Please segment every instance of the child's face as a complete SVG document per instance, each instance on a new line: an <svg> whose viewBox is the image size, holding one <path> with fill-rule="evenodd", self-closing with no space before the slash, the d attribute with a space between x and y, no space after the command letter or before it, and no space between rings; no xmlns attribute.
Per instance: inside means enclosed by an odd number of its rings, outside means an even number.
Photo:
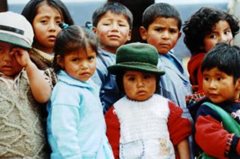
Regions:
<svg viewBox="0 0 240 159"><path fill-rule="evenodd" d="M0 42L0 72L7 76L11 77L15 77L22 69L22 66L19 64L14 56L14 52L12 51L15 46L12 45L8 43Z"/></svg>
<svg viewBox="0 0 240 159"><path fill-rule="evenodd" d="M126 95L129 99L135 100L138 101L142 101L146 100L151 97L154 93L156 89L156 75L147 73L145 73L138 71L126 71L126 72L123 77L123 84Z"/></svg>
<svg viewBox="0 0 240 159"><path fill-rule="evenodd" d="M120 14L116 14L109 11L107 13L102 16L97 25L94 29L93 29L97 36L103 49L113 53L115 53L117 48L124 44L129 40L131 39L131 32L130 27L128 23L127 19L124 15Z"/></svg>
<svg viewBox="0 0 240 159"><path fill-rule="evenodd" d="M59 57L58 62L58 63L61 67L66 72L72 77L78 80L83 81L87 81L94 73L96 69L96 53L92 48L88 46L86 50L82 49L78 50L79 51L74 51L65 55L64 57Z"/></svg>
<svg viewBox="0 0 240 159"><path fill-rule="evenodd" d="M157 17L155 20L152 24L150 24L147 30L143 27L140 27L140 32L142 39L148 41L146 42L156 47L159 53L164 54L168 53L171 49L173 49L181 35L181 34L178 28L178 22L176 19L172 18Z"/></svg>
<svg viewBox="0 0 240 159"><path fill-rule="evenodd" d="M215 26L212 28L212 32L205 36L203 42L205 50L205 52L207 52L212 48L218 43L220 42L224 42L230 44L232 44L233 40L233 36L231 30L231 29L227 21L223 20L217 22Z"/></svg>
<svg viewBox="0 0 240 159"><path fill-rule="evenodd" d="M233 76L228 75L217 68L211 68L213 69L203 71L203 89L206 95L212 102L216 103L220 103L228 100L233 101L237 99L238 98L239 82L238 80L235 84Z"/></svg>
<svg viewBox="0 0 240 159"><path fill-rule="evenodd" d="M51 7L44 3L42 3L37 10L37 12L35 17L33 20L33 27L35 36L35 40L34 47L38 48L38 49L48 53L52 53L57 34L60 32L61 29L58 24L62 22L62 17L58 10L52 7Z"/></svg>

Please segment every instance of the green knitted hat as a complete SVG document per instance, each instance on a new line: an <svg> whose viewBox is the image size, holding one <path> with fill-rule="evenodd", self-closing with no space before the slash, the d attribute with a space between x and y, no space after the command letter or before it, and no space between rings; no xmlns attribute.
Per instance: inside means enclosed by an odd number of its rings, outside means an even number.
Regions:
<svg viewBox="0 0 240 159"><path fill-rule="evenodd" d="M155 47L149 44L136 42L137 43L132 43L124 45L118 48L116 54L116 64L108 67L109 72L113 74L117 74L127 70L134 70L146 72L153 73L160 75L163 75L165 72L162 70L157 68L158 60L158 52Z"/></svg>

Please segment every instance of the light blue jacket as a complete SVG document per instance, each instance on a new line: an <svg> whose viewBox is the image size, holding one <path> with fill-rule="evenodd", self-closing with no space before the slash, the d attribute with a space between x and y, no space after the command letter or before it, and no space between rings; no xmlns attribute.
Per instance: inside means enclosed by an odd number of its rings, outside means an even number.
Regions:
<svg viewBox="0 0 240 159"><path fill-rule="evenodd" d="M117 86L115 78L115 75L109 73L107 69L107 67L112 65L116 63L116 55L113 53L111 53L101 49L99 49L99 54L97 57L97 69L92 79L97 85L101 87L100 92L100 98L103 108L104 112L106 112L109 108L111 106L119 99L122 97Z"/></svg>
<svg viewBox="0 0 240 159"><path fill-rule="evenodd" d="M183 109L183 116L188 118L188 119L192 120L191 116L186 106L186 102L185 97L188 95L192 94L192 88L187 74L185 69L183 68L182 64L172 53L172 51L171 51L165 55L163 55L159 54L159 58L158 67L162 68L165 72L165 74L164 75L160 77L160 94L176 103L178 105Z"/></svg>
<svg viewBox="0 0 240 159"><path fill-rule="evenodd" d="M113 159L113 155L105 133L106 131L106 127L101 104L98 96L98 92L97 88L91 80L86 82L82 82L78 80L72 78L63 71L60 71L58 75L58 81L53 90L52 95L47 107L48 111L47 126L48 140L52 149L51 159Z"/></svg>

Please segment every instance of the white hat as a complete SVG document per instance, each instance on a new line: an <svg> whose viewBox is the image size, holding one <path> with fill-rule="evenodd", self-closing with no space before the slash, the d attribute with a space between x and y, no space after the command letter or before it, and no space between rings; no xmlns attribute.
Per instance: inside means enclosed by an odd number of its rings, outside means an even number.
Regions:
<svg viewBox="0 0 240 159"><path fill-rule="evenodd" d="M31 48L33 40L34 33L31 25L23 15L17 13L11 12L7 11L9 12L0 12L0 41L9 43L25 48Z"/></svg>

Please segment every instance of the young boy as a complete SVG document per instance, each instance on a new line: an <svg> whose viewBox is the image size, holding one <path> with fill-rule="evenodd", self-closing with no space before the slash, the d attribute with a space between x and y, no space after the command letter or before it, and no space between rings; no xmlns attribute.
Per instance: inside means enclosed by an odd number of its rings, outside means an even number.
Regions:
<svg viewBox="0 0 240 159"><path fill-rule="evenodd" d="M45 127L43 124L43 116L42 112L45 108L41 105L47 102L51 93L51 88L43 73L36 66L30 59L28 52L32 44L34 34L31 25L22 15L11 12L2 12L0 15L0 86L0 121L1 125L0 134L0 158L33 158L44 159L49 158L49 154L46 148Z"/></svg>
<svg viewBox="0 0 240 159"><path fill-rule="evenodd" d="M166 3L155 3L150 6L144 11L142 19L142 25L140 28L140 33L143 40L146 40L146 42L156 47L159 53L159 61L158 66L164 69L166 75L160 76L160 94L167 98L169 98L183 109L183 115L191 120L190 113L186 107L185 96L191 94L191 85L186 72L183 67L181 63L173 54L173 49L181 35L180 31L182 22L178 11L172 6Z"/></svg>
<svg viewBox="0 0 240 159"><path fill-rule="evenodd" d="M190 159L190 153L187 138L191 133L191 122L187 119L182 117L183 112L181 108L177 107L174 103L167 99L156 93L159 87L159 77L164 74L164 71L157 67L158 61L158 52L155 47L149 44L141 43L132 43L121 46L117 51L116 60L116 64L108 67L110 73L115 74L116 76L118 86L125 96L120 99L116 102L114 104L105 115L107 126L107 134L116 159L121 158L132 159L141 158L164 159L162 158L175 159Z"/></svg>
<svg viewBox="0 0 240 159"><path fill-rule="evenodd" d="M124 44L131 39L131 32L133 20L132 12L123 5L119 3L115 2L108 2L102 6L95 11L92 16L93 30L96 34L98 38L100 43L99 54L97 58L97 69L96 73L93 77L94 81L101 87L100 96L102 104L103 104L104 112L108 109L109 106L113 104L116 100L120 98L120 94L116 86L115 80L115 76L108 74L107 67L111 65L115 64L115 60L116 56L115 53L118 47Z"/></svg>
<svg viewBox="0 0 240 159"><path fill-rule="evenodd" d="M220 108L227 112L233 120L239 127L240 121L240 110L239 96L240 90L240 48L236 46L230 46L230 45L221 43L216 45L205 57L203 61L201 70L203 75L203 90L206 96L207 97L198 103L199 106L195 120L195 138L196 142L201 149L208 155L217 158L223 159L228 158L235 159L240 158L240 151L239 132L238 134L233 131L229 131L228 127L235 125L232 123L225 125L225 117L221 118L220 113L213 109ZM213 108L208 107L206 101L215 104Z"/></svg>

